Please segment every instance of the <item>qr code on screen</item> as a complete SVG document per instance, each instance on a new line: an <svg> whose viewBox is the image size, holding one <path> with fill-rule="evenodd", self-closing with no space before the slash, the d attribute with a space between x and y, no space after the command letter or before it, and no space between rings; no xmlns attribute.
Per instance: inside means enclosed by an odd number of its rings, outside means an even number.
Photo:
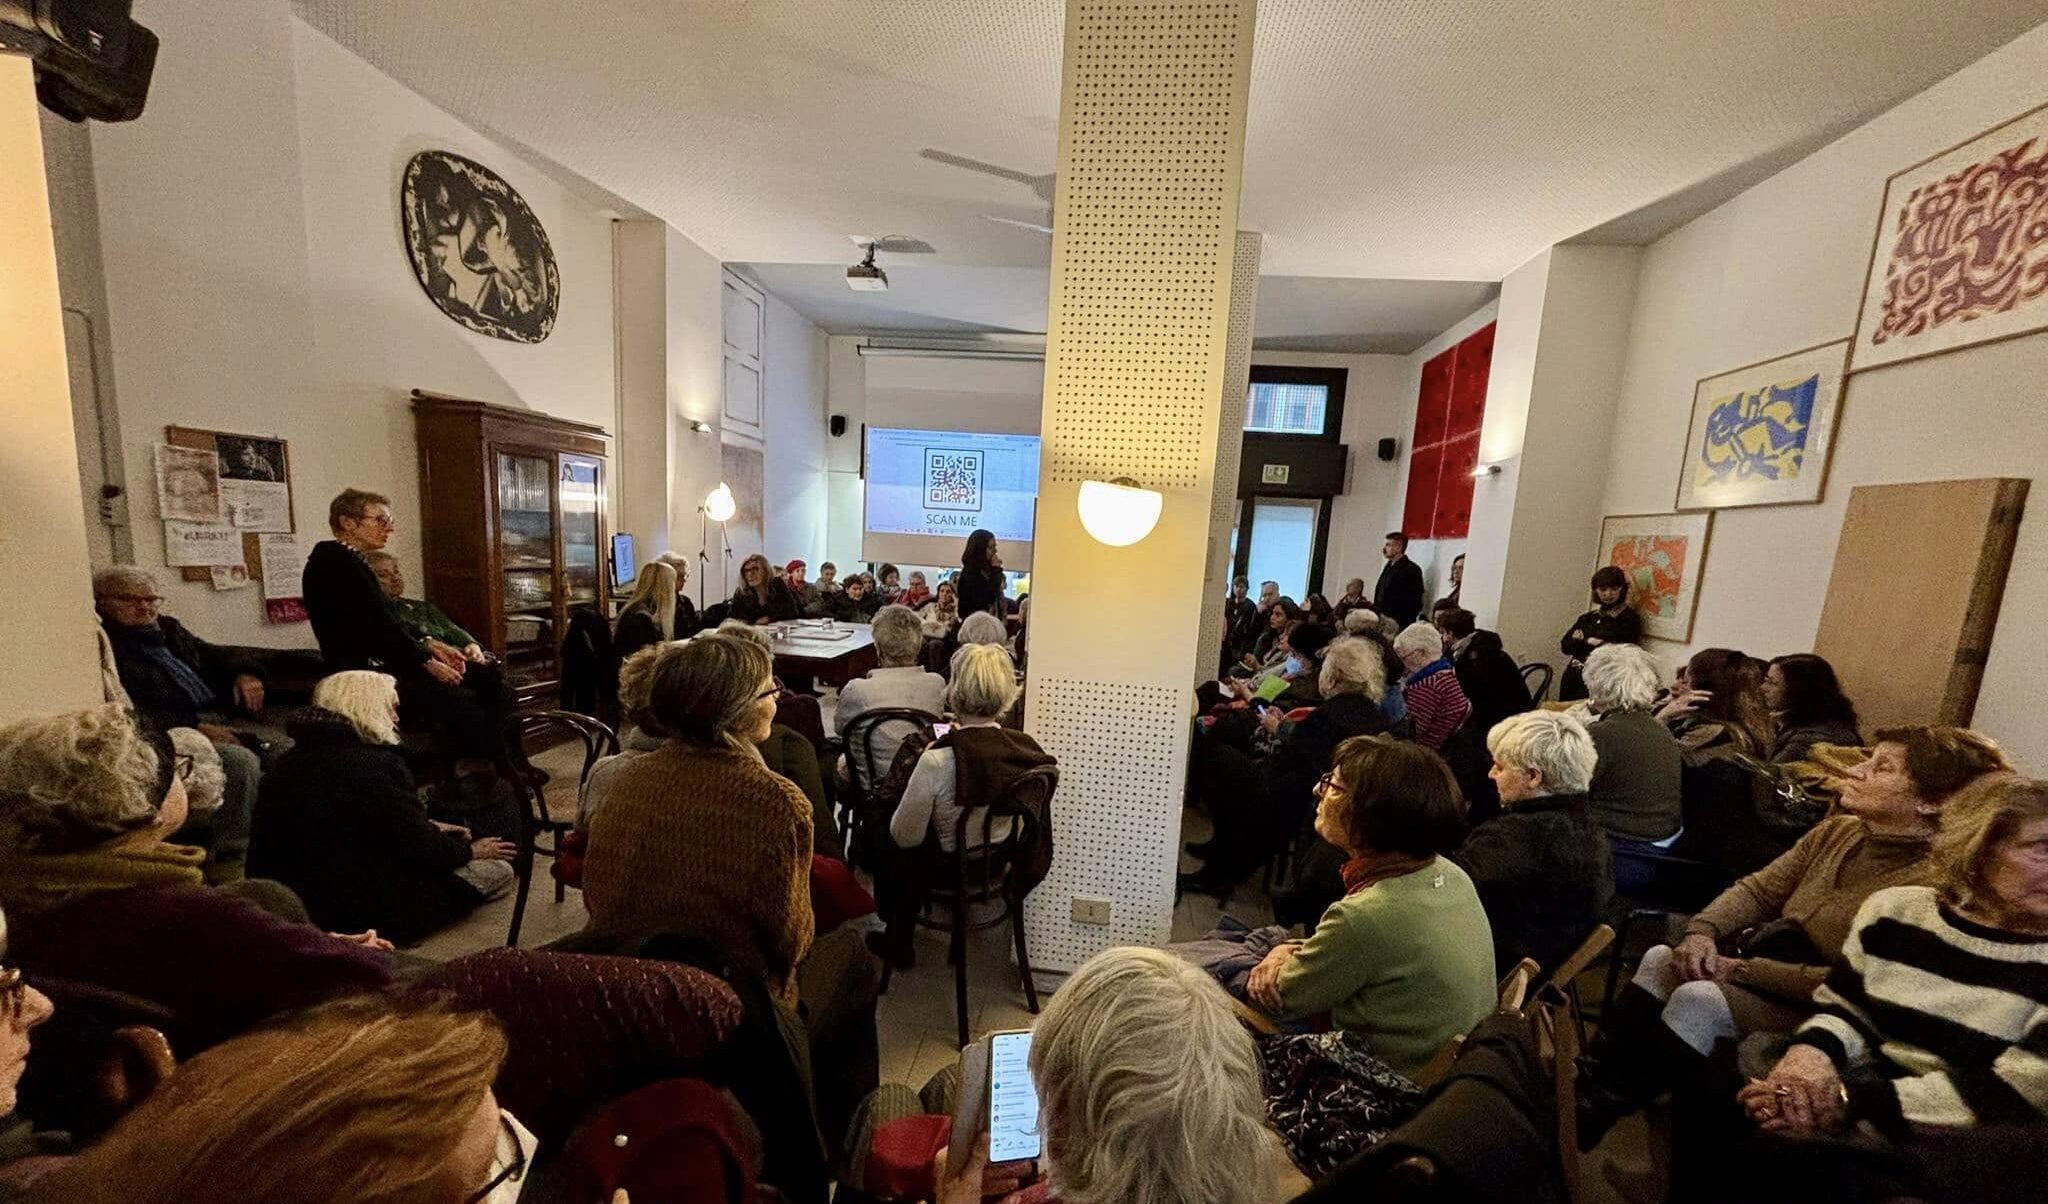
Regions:
<svg viewBox="0 0 2048 1204"><path fill-rule="evenodd" d="M927 448L925 452L924 501L925 508L979 512L982 507L983 472L983 452Z"/></svg>

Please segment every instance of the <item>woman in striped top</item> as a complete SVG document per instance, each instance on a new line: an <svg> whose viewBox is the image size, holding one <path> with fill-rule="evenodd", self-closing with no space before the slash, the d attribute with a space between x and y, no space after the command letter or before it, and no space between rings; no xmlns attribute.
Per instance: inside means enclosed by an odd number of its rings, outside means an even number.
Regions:
<svg viewBox="0 0 2048 1204"><path fill-rule="evenodd" d="M2048 1117L2048 782L1999 773L1967 788L1947 806L1932 854L1936 885L1894 887L1874 893L1859 911L1840 964L1814 996L1822 1011L1798 1030L1793 1045L1765 1079L1743 1088L1738 1100L1764 1131L1806 1137L1867 1120L1913 1156L1915 1144L1930 1134L2017 1123L2037 1126Z"/></svg>

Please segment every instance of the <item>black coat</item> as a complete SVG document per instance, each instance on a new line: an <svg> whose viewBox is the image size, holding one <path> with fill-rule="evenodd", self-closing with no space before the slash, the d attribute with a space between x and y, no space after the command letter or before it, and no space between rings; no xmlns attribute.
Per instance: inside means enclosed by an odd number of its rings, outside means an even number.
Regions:
<svg viewBox="0 0 2048 1204"><path fill-rule="evenodd" d="M1518 666L1505 651L1498 633L1479 629L1453 657L1454 670L1460 686L1472 704L1472 720L1483 734L1503 719L1533 709L1534 705Z"/></svg>
<svg viewBox="0 0 2048 1204"><path fill-rule="evenodd" d="M1503 974L1523 957L1533 957L1548 975L1603 918L1613 885L1607 838L1592 818L1585 794L1526 799L1506 806L1498 817L1476 827L1453 857L1470 875L1492 926L1498 968Z"/></svg>
<svg viewBox="0 0 2048 1204"><path fill-rule="evenodd" d="M1424 600L1424 584L1421 569L1404 554L1385 564L1375 587L1373 608L1377 613L1395 620L1404 627L1416 621L1420 615Z"/></svg>
<svg viewBox="0 0 2048 1204"><path fill-rule="evenodd" d="M317 542L309 555L302 579L302 596L315 635L330 673L376 666L398 675L416 669L430 657L423 645L410 637L391 615L385 603L385 595L364 557L335 539Z"/></svg>
<svg viewBox="0 0 2048 1204"><path fill-rule="evenodd" d="M962 618L980 611L989 611L1001 618L1006 609L1004 598L1005 583L1002 570L990 566L978 569L963 567L956 580L958 611Z"/></svg>
<svg viewBox="0 0 2048 1204"><path fill-rule="evenodd" d="M1268 807L1273 808L1290 833L1314 814L1314 786L1331 769L1335 747L1348 737L1381 733L1389 726L1378 704L1362 693L1343 693L1319 703L1306 717L1294 724L1266 761Z"/></svg>
<svg viewBox="0 0 2048 1204"><path fill-rule="evenodd" d="M743 583L730 600L729 617L751 624L765 618L774 621L793 621L802 617L802 604L782 578L771 576L763 587L764 597Z"/></svg>
<svg viewBox="0 0 2048 1204"><path fill-rule="evenodd" d="M634 609L620 616L613 634L613 652L620 663L641 649L664 641L657 618L645 609Z"/></svg>
<svg viewBox="0 0 2048 1204"><path fill-rule="evenodd" d="M231 708L233 683L242 674L258 675L254 664L233 651L204 641L171 616L161 616L157 622L160 634L125 630L102 620L114 652L117 673L139 716L162 729L197 726L200 708L171 673L147 655L142 645L159 638L172 654L195 671L215 693L211 709Z"/></svg>
<svg viewBox="0 0 2048 1204"><path fill-rule="evenodd" d="M853 599L844 589L825 596L824 607L827 616L841 622L862 623L871 621L883 604L878 595L872 591L865 593L858 599Z"/></svg>
<svg viewBox="0 0 2048 1204"><path fill-rule="evenodd" d="M1642 637L1642 623L1640 614L1634 607L1623 605L1618 614L1609 615L1597 605L1576 619L1560 640L1560 649L1566 656L1583 661L1594 648L1587 639L1598 639L1606 643L1621 643L1640 644Z"/></svg>
<svg viewBox="0 0 2048 1204"><path fill-rule="evenodd" d="M289 728L295 744L261 780L247 863L249 876L279 879L299 894L316 924L328 931L352 933L372 928L399 945L414 942L474 909L483 897L453 873L471 860L470 840L433 826L398 747L366 744L345 719L322 710L308 709Z"/></svg>

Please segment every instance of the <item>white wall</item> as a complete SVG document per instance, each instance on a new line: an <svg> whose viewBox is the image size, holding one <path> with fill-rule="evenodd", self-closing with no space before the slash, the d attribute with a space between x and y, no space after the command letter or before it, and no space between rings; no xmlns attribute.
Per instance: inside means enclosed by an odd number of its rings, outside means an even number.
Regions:
<svg viewBox="0 0 2048 1204"><path fill-rule="evenodd" d="M1264 351L1253 349L1253 367L1280 366L1338 368L1347 371L1341 439L1349 447L1343 491L1332 504L1323 583L1325 595L1336 599L1348 577L1364 577L1369 592L1381 565L1379 552L1389 507L1399 511L1399 498L1394 492L1401 469L1400 459L1390 463L1377 460L1376 443L1381 437L1398 437L1405 450L1407 431L1399 426L1405 368L1404 357L1389 355L1357 355Z"/></svg>
<svg viewBox="0 0 2048 1204"><path fill-rule="evenodd" d="M767 294L763 354L764 543L771 562L780 564L799 557L814 567L825 557L827 526L827 429L826 344L824 333L780 299Z"/></svg>
<svg viewBox="0 0 2048 1204"><path fill-rule="evenodd" d="M863 528L862 425L865 419L865 358L858 354L859 337L833 336L827 338L827 384L826 407L829 419L834 416L845 417L845 431L838 437L827 435L827 536L821 559L833 561L844 568L858 559Z"/></svg>
<svg viewBox="0 0 2048 1204"><path fill-rule="evenodd" d="M163 41L148 113L136 123L92 127L101 238L137 558L144 566L162 566L161 530L151 498L151 449L171 424L280 436L290 441L297 525L302 548L325 534L325 503L340 487L355 485L391 494L401 525L392 548L418 579L418 471L408 390L419 387L611 426L616 412L609 220L544 172L457 121L293 18L286 0L192 0L142 14ZM412 276L399 236L398 187L406 159L428 146L445 147L489 164L520 189L550 235L562 281L562 311L548 341L517 345L469 333L436 310ZM256 589L219 593L164 572L168 609L216 641L310 645L308 627L267 625Z"/></svg>
<svg viewBox="0 0 2048 1204"><path fill-rule="evenodd" d="M1695 381L1712 373L1852 334L1886 177L2048 100L2048 26L2040 27L1649 247L1642 263L1604 497L1606 513L1660 512L1671 509ZM1849 380L1824 497L1818 504L1722 510L1715 517L1691 645L1650 642L1654 652L1674 664L1697 646L1730 645L1764 656L1812 648L1847 497L1853 485L2004 475L2039 478L2048 465L2047 334L2039 334L1858 374ZM2040 683L2048 678L2048 645L2040 628L2048 607L2048 503L2037 480L2031 516L2023 522L1974 720L2037 773L2048 770L2048 727L2039 708Z"/></svg>
<svg viewBox="0 0 2048 1204"><path fill-rule="evenodd" d="M73 437L57 266L42 168L42 148L31 65L24 57L0 54L0 282L0 411L8 436L0 445L0 608L8 617L10 636L0 648L0 671L9 685L0 695L0 719L90 705L100 700L84 516L77 500L78 468Z"/></svg>
<svg viewBox="0 0 2048 1204"><path fill-rule="evenodd" d="M667 407L667 226L657 220L626 220L613 223L613 304L616 322L614 346L616 403L612 430L616 437L611 465L615 505L610 521L613 533L633 533L639 558L644 562L670 546L670 465L675 431Z"/></svg>
<svg viewBox="0 0 2048 1204"><path fill-rule="evenodd" d="M722 303L722 271L719 260L672 228L667 231L664 269L667 281L664 317L667 338L665 372L671 424L670 505L670 547L688 553L706 546L700 514L702 499L719 483L722 473L719 428L723 411ZM692 422L704 422L712 428L705 433L693 430ZM714 563L710 575L715 586L719 571ZM716 548L716 531L709 532L709 544Z"/></svg>

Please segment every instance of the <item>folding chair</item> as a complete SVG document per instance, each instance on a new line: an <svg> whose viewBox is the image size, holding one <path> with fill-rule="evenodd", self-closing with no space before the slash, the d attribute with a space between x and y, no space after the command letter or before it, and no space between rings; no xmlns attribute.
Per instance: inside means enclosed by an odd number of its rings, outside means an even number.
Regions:
<svg viewBox="0 0 2048 1204"><path fill-rule="evenodd" d="M573 711L549 710L508 716L504 725L503 754L508 772L503 773L519 798L521 819L518 849L514 862L517 890L506 945L518 945L536 855L559 856L563 838L575 828L581 789L600 758L619 752L619 741L611 728L596 718ZM567 791L564 784L548 783L546 775L532 764L527 750L534 737L565 731L582 744L584 756L575 791ZM557 904L566 900L566 885L557 879L555 891ZM545 834L550 843L541 843Z"/></svg>

